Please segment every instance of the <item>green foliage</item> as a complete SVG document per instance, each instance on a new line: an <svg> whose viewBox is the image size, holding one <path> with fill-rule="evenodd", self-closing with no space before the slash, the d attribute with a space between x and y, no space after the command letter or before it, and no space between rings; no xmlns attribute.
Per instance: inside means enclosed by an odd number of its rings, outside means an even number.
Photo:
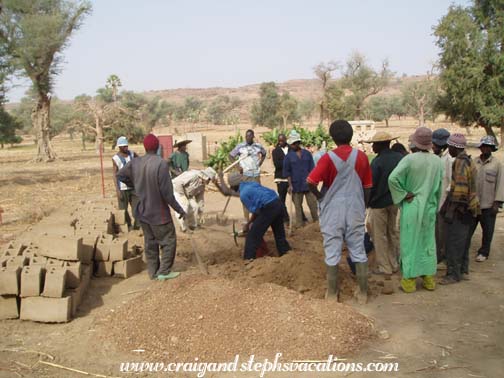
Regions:
<svg viewBox="0 0 504 378"><path fill-rule="evenodd" d="M348 116L347 106L345 106L344 91L339 84L332 83L328 85L325 91L323 101L323 105L325 113L324 118L332 121L338 119L344 119Z"/></svg>
<svg viewBox="0 0 504 378"><path fill-rule="evenodd" d="M315 101L309 99L307 100L303 100L299 101L298 106L298 113L301 118L302 119L307 120L311 119L316 109L317 105Z"/></svg>
<svg viewBox="0 0 504 378"><path fill-rule="evenodd" d="M346 63L346 68L343 75L342 83L342 87L350 92L350 95L345 98L345 108L355 117L359 119L363 110L365 100L369 97L378 93L386 86L393 74L389 69L388 61L384 61L380 70L376 71L367 64L366 59L362 54L356 52L350 57Z"/></svg>
<svg viewBox="0 0 504 378"><path fill-rule="evenodd" d="M278 113L280 107L281 99L276 84L273 82L266 82L261 84L260 89L260 97L258 101L255 101L251 109L251 120L254 125L259 125L271 128L278 126L282 123L282 120Z"/></svg>
<svg viewBox="0 0 504 378"><path fill-rule="evenodd" d="M403 103L407 114L418 119L420 125L423 125L426 118L434 120L438 114L437 104L440 93L438 80L428 75L426 79L410 83L402 87L401 91L403 98Z"/></svg>
<svg viewBox="0 0 504 378"><path fill-rule="evenodd" d="M295 126L291 129L283 129L275 128L268 132L262 134L262 139L269 145L276 145L278 139L278 135L282 133L288 136L292 130L296 130L300 134L302 143L305 146L315 146L320 148L324 141L328 146L332 144L332 138L321 123L314 131L311 131L298 125Z"/></svg>
<svg viewBox="0 0 504 378"><path fill-rule="evenodd" d="M206 119L213 124L218 125L233 125L239 123L239 115L237 111L241 103L240 99L236 98L231 98L228 96L219 96L212 101L208 107Z"/></svg>
<svg viewBox="0 0 504 378"><path fill-rule="evenodd" d="M387 127L389 124L389 120L393 115L397 115L397 111L401 112L401 106L402 102L400 96L373 96L365 105L364 112L366 115L366 117L378 122L385 121Z"/></svg>
<svg viewBox="0 0 504 378"><path fill-rule="evenodd" d="M239 143L243 142L243 137L239 134L233 137L229 137L227 141L221 143L217 151L213 154L209 154L209 159L204 162L205 166L211 167L218 171L223 169L231 163L229 159L229 154Z"/></svg>
<svg viewBox="0 0 504 378"><path fill-rule="evenodd" d="M22 124L17 119L4 110L3 104L0 104L0 145L3 149L4 144L17 144L22 142L22 138L16 134L16 130L22 129Z"/></svg>
<svg viewBox="0 0 504 378"><path fill-rule="evenodd" d="M492 127L504 125L504 57L504 8L502 0L476 0L470 7L451 6L448 12L441 20L435 29L436 43L441 51L439 63L440 67L440 78L443 94L438 103L440 109L454 122L458 122L464 126L477 125L484 127L487 133L493 135Z"/></svg>
<svg viewBox="0 0 504 378"><path fill-rule="evenodd" d="M280 116L283 122L283 127L286 128L288 123L298 122L302 119L299 113L299 104L297 100L292 96L291 96L289 92L284 92L281 96L279 106L277 110L278 115Z"/></svg>

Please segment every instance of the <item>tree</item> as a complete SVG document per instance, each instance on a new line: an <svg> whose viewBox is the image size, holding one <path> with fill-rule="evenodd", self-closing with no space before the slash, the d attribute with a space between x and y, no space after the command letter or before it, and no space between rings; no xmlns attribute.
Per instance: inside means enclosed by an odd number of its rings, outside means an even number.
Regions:
<svg viewBox="0 0 504 378"><path fill-rule="evenodd" d="M23 128L21 124L17 119L11 115L4 109L3 104L0 104L0 145L3 150L5 144L16 144L21 143L22 139L20 136L16 135L16 130Z"/></svg>
<svg viewBox="0 0 504 378"><path fill-rule="evenodd" d="M366 99L380 92L387 84L392 76L392 72L389 70L387 61L383 61L381 69L377 72L367 64L366 59L362 54L355 52L351 56L346 63L346 68L343 75L342 84L343 89L347 89L351 93L345 100L346 106L351 108L355 118L360 119L364 104Z"/></svg>
<svg viewBox="0 0 504 378"><path fill-rule="evenodd" d="M239 114L237 114L237 110L241 104L241 100L235 97L231 98L228 96L224 96L220 95L212 101L208 107L207 112L207 121L208 121L216 125L228 125L237 124L239 121Z"/></svg>
<svg viewBox="0 0 504 378"><path fill-rule="evenodd" d="M348 113L345 105L344 98L344 92L339 84L330 84L326 89L323 100L324 104L325 111L325 115L330 122L337 119L343 119L347 118Z"/></svg>
<svg viewBox="0 0 504 378"><path fill-rule="evenodd" d="M269 128L273 128L281 124L282 120L278 113L278 110L280 106L280 97L277 86L274 82L266 82L261 84L259 96L259 100L254 102L251 109L251 120L254 125L258 125L265 126Z"/></svg>
<svg viewBox="0 0 504 378"><path fill-rule="evenodd" d="M199 99L195 97L190 96L185 99L183 110L184 118L187 122L194 124L200 121L200 117L204 110L204 102Z"/></svg>
<svg viewBox="0 0 504 378"><path fill-rule="evenodd" d="M59 73L62 60L61 52L68 44L69 39L73 32L80 27L83 19L91 10L91 5L88 1L74 2L66 0L3 0L2 11L0 15L0 44L4 46L11 65L16 71L20 72L31 80L37 96L35 106L32 113L32 122L37 134L37 161L50 161L55 159L56 155L50 141L51 128L50 117L51 93L55 76Z"/></svg>
<svg viewBox="0 0 504 378"><path fill-rule="evenodd" d="M432 71L426 75L425 79L409 83L402 87L403 104L405 105L407 113L408 114L418 119L419 123L419 126L424 126L426 118L435 119L438 113L437 103L439 96L439 81L433 76Z"/></svg>
<svg viewBox="0 0 504 378"><path fill-rule="evenodd" d="M298 108L298 112L301 118L307 121L311 119L315 110L317 106L317 103L313 100L307 99L309 100L303 100L299 101Z"/></svg>
<svg viewBox="0 0 504 378"><path fill-rule="evenodd" d="M394 114L394 105L392 97L388 96L375 96L370 98L368 102L365 107L365 111L368 113L370 118L374 121L380 122L385 121L387 128L389 125L389 120Z"/></svg>
<svg viewBox="0 0 504 378"><path fill-rule="evenodd" d="M443 93L438 103L439 107L453 122L457 122L464 126L470 126L474 125L483 127L488 135L496 136L492 127L500 127L501 133L501 141L504 136L504 72L504 8L502 0L474 0L472 6L465 7L459 6L451 6L446 14L435 28L436 44L441 49L439 62L440 72L439 76Z"/></svg>
<svg viewBox="0 0 504 378"><path fill-rule="evenodd" d="M316 77L320 80L322 88L322 98L319 103L320 113L320 122L327 118L326 109L325 104L326 106L325 98L327 87L328 89L329 82L332 77L333 72L337 70L341 66L337 62L333 61L329 61L328 63L320 63L313 68Z"/></svg>
<svg viewBox="0 0 504 378"><path fill-rule="evenodd" d="M279 116L281 117L284 129L286 129L288 122L295 122L300 120L300 116L298 110L298 101L292 96L288 92L284 92L280 98L280 102L279 106L277 110Z"/></svg>
<svg viewBox="0 0 504 378"><path fill-rule="evenodd" d="M106 84L106 88L111 90L112 101L115 102L117 101L118 90L122 85L120 78L117 75L113 74L107 78Z"/></svg>

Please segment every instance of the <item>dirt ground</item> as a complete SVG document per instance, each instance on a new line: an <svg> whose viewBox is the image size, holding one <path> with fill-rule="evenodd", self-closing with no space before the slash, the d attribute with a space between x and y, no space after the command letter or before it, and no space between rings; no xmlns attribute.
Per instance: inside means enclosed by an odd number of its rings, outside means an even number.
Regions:
<svg viewBox="0 0 504 378"><path fill-rule="evenodd" d="M335 349L337 356L351 362L398 362L400 371L395 373L351 373L351 377L380 376L415 377L500 377L504 368L504 244L504 217L502 213L498 216L490 261L483 263L471 262L471 280L447 287L439 286L433 293L420 289L414 294L404 294L397 289L399 277L394 277L396 292L392 295L380 295L380 277L371 277L369 304L360 307L351 300L355 280L342 260L343 280L342 306L351 306L371 321L374 335L348 349ZM16 320L0 321L0 377L78 377L82 374L43 364L39 360L103 376L126 376L118 371L121 362L150 360L144 347L126 338L134 332L126 328L136 303L142 303L146 293L166 290L166 302L177 282L151 282L145 271L126 280L111 278L93 279L76 318L67 324L41 324ZM184 282L199 281L202 277L191 249L191 238L207 263L211 280L226 280L226 290L238 287L261 291L271 286L275 297L287 290L285 296L320 307L325 289L325 270L322 258L321 239L315 223L296 231L290 240L295 250L282 258L266 257L245 265L240 258L244 240L238 239L239 246L234 246L230 222L226 227L216 224L214 215L223 210L225 199L210 187L206 197L206 221L204 227L191 235L179 234L176 268L182 272ZM0 151L0 206L3 210L3 223L0 227L0 247L46 216L71 207L80 201L99 199L101 195L100 161L93 151L80 151L80 143L59 137L55 142L60 159L54 163L39 165L30 162L34 149L29 145ZM199 351L204 346L217 351L226 351L226 338L217 333L214 340L196 340L194 350ZM105 153L105 184L107 197L113 198L111 162L112 151ZM319 359L300 335L295 344L299 351L296 355L309 359ZM322 377L335 375L328 373L268 373L273 377ZM239 199L232 199L227 213L229 217L239 219L242 213ZM400 135L404 144L412 129L393 123L389 131ZM206 130L209 141L218 140L232 134L232 130ZM265 161L263 183L274 188L271 161ZM171 314L167 306L166 320L159 318L152 322L152 336L160 327L156 323L170 322ZM279 306L278 318L270 311L263 321L282 322L282 310ZM479 229L473 240L471 255L477 250L481 235ZM271 233L265 237L270 251L275 251ZM277 346L272 340L264 340L264 351L270 352L269 346ZM226 317L220 316L217 330L225 329ZM206 377L233 376L232 374L207 373ZM257 377L258 373L239 373L238 377ZM177 339L166 340L166 348L172 348ZM481 136L478 129L469 139L475 141ZM234 357L234 350L229 350L229 361ZM249 350L240 350L241 355L251 354ZM131 146L135 151L143 151L139 146ZM205 327L212 328L212 322L208 320ZM191 356L191 348L187 349L185 356ZM269 302L253 304L260 307ZM144 373L137 376L155 376Z"/></svg>

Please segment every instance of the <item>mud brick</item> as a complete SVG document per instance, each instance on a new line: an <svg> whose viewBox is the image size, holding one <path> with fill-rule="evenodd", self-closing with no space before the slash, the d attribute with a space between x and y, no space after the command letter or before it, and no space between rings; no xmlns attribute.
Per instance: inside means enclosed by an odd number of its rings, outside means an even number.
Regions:
<svg viewBox="0 0 504 378"><path fill-rule="evenodd" d="M96 269L95 270L95 276L98 277L102 277L111 276L113 273L113 262L111 261L96 261L95 264Z"/></svg>
<svg viewBox="0 0 504 378"><path fill-rule="evenodd" d="M60 298L64 295L67 272L66 268L51 268L47 270L45 277L44 288L42 295L44 297Z"/></svg>
<svg viewBox="0 0 504 378"><path fill-rule="evenodd" d="M94 259L96 261L107 261L109 260L110 252L110 246L111 242L101 240L97 243L96 247Z"/></svg>
<svg viewBox="0 0 504 378"><path fill-rule="evenodd" d="M2 256L8 255L9 256L17 256L22 254L23 250L27 247L24 243L15 241L17 242L10 242L7 246L2 252Z"/></svg>
<svg viewBox="0 0 504 378"><path fill-rule="evenodd" d="M29 263L29 258L25 256L19 255L21 256L14 256L10 258L6 261L6 267L18 267L22 268L23 267Z"/></svg>
<svg viewBox="0 0 504 378"><path fill-rule="evenodd" d="M119 261L124 260L127 258L128 252L128 240L115 240L110 244L109 259L111 261Z"/></svg>
<svg viewBox="0 0 504 378"><path fill-rule="evenodd" d="M46 257L40 256L34 256L30 258L30 261L29 266L41 266L45 267L47 263L48 259Z"/></svg>
<svg viewBox="0 0 504 378"><path fill-rule="evenodd" d="M65 262L63 266L67 270L66 281L66 288L68 288L72 289L76 288L80 285L81 277L81 262Z"/></svg>
<svg viewBox="0 0 504 378"><path fill-rule="evenodd" d="M19 305L18 301L19 301L17 296L0 296L0 320L15 319L19 318Z"/></svg>
<svg viewBox="0 0 504 378"><path fill-rule="evenodd" d="M80 261L83 253L83 241L82 237L66 236L67 237L59 236L41 236L39 241L40 247L40 255L62 260L75 261Z"/></svg>
<svg viewBox="0 0 504 378"><path fill-rule="evenodd" d="M71 297L71 316L73 319L76 315L79 304L80 306L82 296L80 288L77 288L73 289L67 289L65 292L65 297Z"/></svg>
<svg viewBox="0 0 504 378"><path fill-rule="evenodd" d="M143 266L142 256L137 256L130 259L114 262L114 274L119 277L128 278L133 275L141 271Z"/></svg>
<svg viewBox="0 0 504 378"><path fill-rule="evenodd" d="M20 279L21 281L20 296L23 297L39 296L42 290L43 286L45 272L45 268L39 265L34 266L25 266L22 270Z"/></svg>
<svg viewBox="0 0 504 378"><path fill-rule="evenodd" d="M90 234L92 235L88 235L82 236L83 240L83 249L81 257L81 262L87 264L91 263L94 258L95 250L97 242L99 236L95 234Z"/></svg>
<svg viewBox="0 0 504 378"><path fill-rule="evenodd" d="M0 268L0 295L19 295L19 288L21 268L22 267L16 266L12 267Z"/></svg>
<svg viewBox="0 0 504 378"><path fill-rule="evenodd" d="M62 268L65 262L64 261L50 258L47 258L46 263L46 268L50 269L51 268Z"/></svg>
<svg viewBox="0 0 504 378"><path fill-rule="evenodd" d="M72 307L71 296L67 296L60 298L34 297L21 298L21 309L20 318L23 320L29 320L38 322L57 323L71 321L71 313Z"/></svg>
<svg viewBox="0 0 504 378"><path fill-rule="evenodd" d="M127 225L116 225L115 230L118 234L127 234L129 232L128 227Z"/></svg>
<svg viewBox="0 0 504 378"><path fill-rule="evenodd" d="M82 265L82 272L81 285L79 286L82 290L81 291L83 295L87 290L89 286L91 281L92 271L92 266L90 265Z"/></svg>
<svg viewBox="0 0 504 378"><path fill-rule="evenodd" d="M120 225L125 225L126 223L125 211L123 210L117 210L113 212L115 224Z"/></svg>

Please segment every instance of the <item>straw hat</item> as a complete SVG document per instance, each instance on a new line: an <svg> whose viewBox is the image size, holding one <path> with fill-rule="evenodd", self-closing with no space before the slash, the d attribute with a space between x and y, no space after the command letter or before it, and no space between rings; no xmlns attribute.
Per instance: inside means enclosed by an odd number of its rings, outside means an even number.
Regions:
<svg viewBox="0 0 504 378"><path fill-rule="evenodd" d="M399 138L397 137L392 137L391 134L390 134L386 132L380 131L381 132L377 132L370 140L363 140L364 143L371 143L384 142L391 141Z"/></svg>
<svg viewBox="0 0 504 378"><path fill-rule="evenodd" d="M188 144L192 142L192 140L183 140L179 142L175 141L174 146L172 147L176 148L180 148L180 147Z"/></svg>

